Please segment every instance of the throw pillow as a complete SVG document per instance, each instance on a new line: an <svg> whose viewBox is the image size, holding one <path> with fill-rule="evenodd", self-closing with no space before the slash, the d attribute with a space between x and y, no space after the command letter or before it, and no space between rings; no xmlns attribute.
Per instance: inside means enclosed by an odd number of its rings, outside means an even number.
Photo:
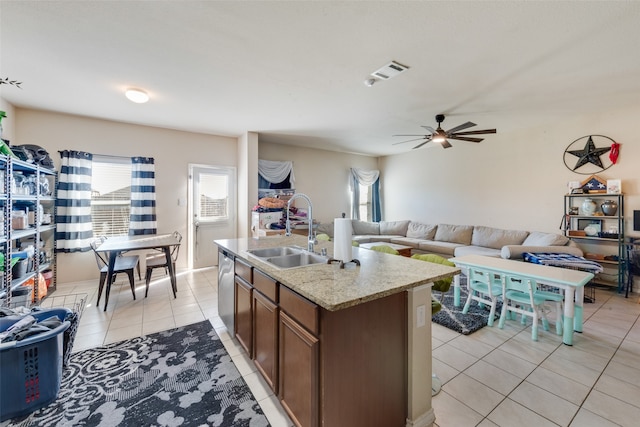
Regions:
<svg viewBox="0 0 640 427"><path fill-rule="evenodd" d="M406 237L428 240L433 240L436 232L437 225L428 224L424 224L416 222L410 222L407 230Z"/></svg>
<svg viewBox="0 0 640 427"><path fill-rule="evenodd" d="M380 235L380 224L376 222L371 222L356 220L352 220L353 235Z"/></svg>
<svg viewBox="0 0 640 427"><path fill-rule="evenodd" d="M406 236L407 231L410 221L407 220L403 221L380 221L380 235L395 235Z"/></svg>
<svg viewBox="0 0 640 427"><path fill-rule="evenodd" d="M470 244L473 230L473 226L458 225L442 224L438 224L435 236L435 240L439 241L463 244L468 245Z"/></svg>
<svg viewBox="0 0 640 427"><path fill-rule="evenodd" d="M506 245L521 245L529 233L527 231L507 230L483 226L475 226L473 231L471 245L499 249Z"/></svg>
<svg viewBox="0 0 640 427"><path fill-rule="evenodd" d="M523 245L528 246L564 246L568 243L569 239L567 237L557 234L551 233L535 232L531 232L528 236L523 243Z"/></svg>

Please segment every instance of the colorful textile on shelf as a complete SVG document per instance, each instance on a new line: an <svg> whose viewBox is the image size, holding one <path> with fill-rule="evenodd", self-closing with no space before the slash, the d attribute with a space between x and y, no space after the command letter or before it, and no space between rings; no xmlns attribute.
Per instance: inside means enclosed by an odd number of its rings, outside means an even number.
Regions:
<svg viewBox="0 0 640 427"><path fill-rule="evenodd" d="M590 272L595 274L603 272L603 267L598 263L594 261L588 260L583 257L579 257L574 255L558 253L533 253L525 252L523 255L524 261L543 265L567 268Z"/></svg>

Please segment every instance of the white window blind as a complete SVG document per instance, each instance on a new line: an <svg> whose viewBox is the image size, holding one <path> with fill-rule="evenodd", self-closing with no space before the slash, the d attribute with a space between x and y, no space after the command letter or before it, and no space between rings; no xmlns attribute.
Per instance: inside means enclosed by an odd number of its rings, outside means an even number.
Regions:
<svg viewBox="0 0 640 427"><path fill-rule="evenodd" d="M200 195L199 196L199 206L198 208L200 221L207 222L212 222L228 220L229 216L228 204L229 198L229 177L226 175L201 173L199 176L200 181L199 186Z"/></svg>
<svg viewBox="0 0 640 427"><path fill-rule="evenodd" d="M131 183L131 162L129 158L122 158L94 155L92 166L92 220L94 236L120 236L128 234L130 215Z"/></svg>

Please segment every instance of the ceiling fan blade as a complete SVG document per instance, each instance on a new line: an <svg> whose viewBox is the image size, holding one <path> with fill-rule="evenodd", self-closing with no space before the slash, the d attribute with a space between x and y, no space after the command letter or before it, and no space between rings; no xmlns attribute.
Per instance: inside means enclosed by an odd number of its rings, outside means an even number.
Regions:
<svg viewBox="0 0 640 427"><path fill-rule="evenodd" d="M423 139L425 137L420 137L422 138L417 138L409 140L394 143L391 145L397 145L405 143L414 141ZM426 142L428 142L427 140Z"/></svg>
<svg viewBox="0 0 640 427"><path fill-rule="evenodd" d="M444 149L449 148L453 146L447 141L449 140L444 140L441 144Z"/></svg>
<svg viewBox="0 0 640 427"><path fill-rule="evenodd" d="M460 125L450 129L445 133L449 134L454 133L461 130L466 129L473 126L476 126L476 124L472 122L467 122Z"/></svg>
<svg viewBox="0 0 640 427"><path fill-rule="evenodd" d="M394 134L393 137L402 136L414 136L427 137L431 135L417 134Z"/></svg>
<svg viewBox="0 0 640 427"><path fill-rule="evenodd" d="M478 143L484 140L482 139L484 138L463 137L465 136L457 137L459 136L449 136L449 139L453 139L465 141Z"/></svg>
<svg viewBox="0 0 640 427"><path fill-rule="evenodd" d="M480 130L463 132L457 132L454 134L458 135L463 136L471 135L488 134L494 134L496 133L496 129L488 129L484 130Z"/></svg>
<svg viewBox="0 0 640 427"><path fill-rule="evenodd" d="M421 147L429 142L430 142L430 140L426 140L428 141L425 141L421 143L414 147L413 148L413 149L417 149Z"/></svg>
<svg viewBox="0 0 640 427"><path fill-rule="evenodd" d="M422 127L428 131L428 132L432 134L435 133L435 129L430 126L420 126Z"/></svg>

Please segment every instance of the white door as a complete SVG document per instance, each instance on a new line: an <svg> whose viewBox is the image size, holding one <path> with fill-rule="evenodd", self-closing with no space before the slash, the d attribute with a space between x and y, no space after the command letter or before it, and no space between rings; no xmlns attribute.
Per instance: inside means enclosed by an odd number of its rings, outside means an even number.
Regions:
<svg viewBox="0 0 640 427"><path fill-rule="evenodd" d="M190 243L188 257L188 262L192 269L213 266L218 264L218 247L212 242L217 239L223 239L236 238L237 211L236 206L236 169L232 167L221 167L189 164L189 171L190 184L189 189L189 216L191 220L189 226Z"/></svg>

